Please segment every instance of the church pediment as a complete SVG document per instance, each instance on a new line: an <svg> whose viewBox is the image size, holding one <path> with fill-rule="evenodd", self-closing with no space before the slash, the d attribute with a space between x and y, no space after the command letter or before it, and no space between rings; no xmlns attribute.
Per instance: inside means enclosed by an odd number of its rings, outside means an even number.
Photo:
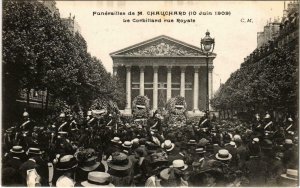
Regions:
<svg viewBox="0 0 300 188"><path fill-rule="evenodd" d="M188 57L203 56L204 54L201 50L200 48L196 47L166 36L161 36L154 38L144 42L134 45L118 51L110 54L113 57L172 57L177 56Z"/></svg>

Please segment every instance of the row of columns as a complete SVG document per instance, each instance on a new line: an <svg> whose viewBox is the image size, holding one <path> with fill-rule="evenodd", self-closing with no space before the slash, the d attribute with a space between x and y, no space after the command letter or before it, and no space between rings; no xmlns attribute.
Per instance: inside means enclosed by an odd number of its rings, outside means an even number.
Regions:
<svg viewBox="0 0 300 188"><path fill-rule="evenodd" d="M199 70L200 66L194 66L194 82L193 95L194 100L193 107L194 111L200 110L198 109L199 89ZM126 66L126 109L124 110L131 111L131 66ZM158 66L154 66L153 69L153 108L155 111L158 107ZM172 66L167 66L167 99L168 101L171 97L172 85ZM180 70L181 68L180 81L180 96L185 97L185 71L186 67L181 65ZM145 66L140 66L140 89L139 93L140 95L144 95L144 74ZM210 68L209 71L209 98L211 98L212 92L212 72L213 68ZM117 67L113 67L113 75L116 76L117 72Z"/></svg>

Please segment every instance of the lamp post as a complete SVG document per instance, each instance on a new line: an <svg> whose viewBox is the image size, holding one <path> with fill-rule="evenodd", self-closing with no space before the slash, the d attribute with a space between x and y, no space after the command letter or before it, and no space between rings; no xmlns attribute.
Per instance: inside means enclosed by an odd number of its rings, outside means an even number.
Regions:
<svg viewBox="0 0 300 188"><path fill-rule="evenodd" d="M201 43L200 43L202 51L206 52L206 58L207 74L207 84L206 101L206 111L210 112L209 111L209 54L211 54L213 52L215 44L215 40L214 39L210 37L210 32L208 31L207 30L206 35L202 40L201 38Z"/></svg>

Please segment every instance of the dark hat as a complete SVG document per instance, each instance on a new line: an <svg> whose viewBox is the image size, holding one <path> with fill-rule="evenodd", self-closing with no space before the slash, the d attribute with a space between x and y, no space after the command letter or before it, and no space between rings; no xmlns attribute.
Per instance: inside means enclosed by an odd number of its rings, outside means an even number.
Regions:
<svg viewBox="0 0 300 188"><path fill-rule="evenodd" d="M31 149L30 147L26 153L27 155L32 154L37 155L41 155L42 153L40 149L38 148L34 148L32 147Z"/></svg>
<svg viewBox="0 0 300 188"><path fill-rule="evenodd" d="M23 147L21 146L13 146L12 150L11 148L10 151L11 153L20 154L20 153L24 153Z"/></svg>
<svg viewBox="0 0 300 188"><path fill-rule="evenodd" d="M164 152L159 152L151 154L150 163L153 163L151 164L155 163L168 162L168 157L166 153Z"/></svg>
<svg viewBox="0 0 300 188"><path fill-rule="evenodd" d="M98 172L94 171L96 172L89 172L88 175L88 180L86 181L81 182L81 185L85 187L95 187L102 186L109 187L113 187L115 186L111 183L111 178L110 174L103 172Z"/></svg>
<svg viewBox="0 0 300 188"><path fill-rule="evenodd" d="M61 156L58 160L58 161L56 165L56 170L61 171L65 171L70 170L76 167L77 167L77 162L76 158L72 155L65 155Z"/></svg>
<svg viewBox="0 0 300 188"><path fill-rule="evenodd" d="M268 139L264 139L261 144L261 148L264 149L268 150L271 149L272 149L273 145L272 141Z"/></svg>
<svg viewBox="0 0 300 188"><path fill-rule="evenodd" d="M199 142L199 146L206 146L209 142L210 141L204 138L202 138Z"/></svg>
<svg viewBox="0 0 300 188"><path fill-rule="evenodd" d="M125 171L131 168L132 164L130 160L128 160L128 158L126 154L118 152L116 152L112 154L112 160L110 161L108 161L108 166L112 169L118 171Z"/></svg>

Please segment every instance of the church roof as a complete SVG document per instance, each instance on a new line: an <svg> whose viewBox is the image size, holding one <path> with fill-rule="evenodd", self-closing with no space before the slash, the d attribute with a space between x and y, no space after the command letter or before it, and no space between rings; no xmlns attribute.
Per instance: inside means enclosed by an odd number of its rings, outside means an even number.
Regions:
<svg viewBox="0 0 300 188"><path fill-rule="evenodd" d="M109 54L112 57L202 57L206 55L200 48L186 43L170 37L165 35L161 35L156 37L136 44L123 49L117 51ZM214 53L209 56L217 56Z"/></svg>

